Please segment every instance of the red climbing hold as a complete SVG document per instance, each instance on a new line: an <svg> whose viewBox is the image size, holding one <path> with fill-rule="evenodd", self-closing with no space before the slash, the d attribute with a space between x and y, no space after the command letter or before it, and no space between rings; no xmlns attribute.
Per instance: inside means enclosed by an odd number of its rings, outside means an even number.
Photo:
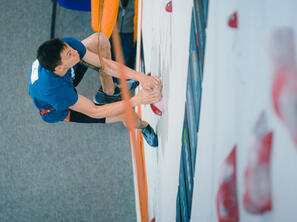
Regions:
<svg viewBox="0 0 297 222"><path fill-rule="evenodd" d="M158 107L153 104L150 104L152 111L157 115L162 116L162 112Z"/></svg>
<svg viewBox="0 0 297 222"><path fill-rule="evenodd" d="M238 27L237 12L235 12L229 17L228 22L229 27L237 29Z"/></svg>
<svg viewBox="0 0 297 222"><path fill-rule="evenodd" d="M166 5L165 11L166 10L168 12L172 12L172 1L169 1Z"/></svg>

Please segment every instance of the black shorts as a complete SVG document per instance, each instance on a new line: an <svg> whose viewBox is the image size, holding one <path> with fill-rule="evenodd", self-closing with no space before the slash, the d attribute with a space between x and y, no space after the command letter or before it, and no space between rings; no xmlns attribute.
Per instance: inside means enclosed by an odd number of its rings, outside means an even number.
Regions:
<svg viewBox="0 0 297 222"><path fill-rule="evenodd" d="M66 121L72 122L83 123L105 123L106 119L104 118L98 119L90 117L82 113L72 110L70 110L69 114ZM73 83L74 87L75 87L80 83L88 68L88 67L80 63L78 63L76 68L75 71L75 77ZM76 92L76 89L75 90Z"/></svg>

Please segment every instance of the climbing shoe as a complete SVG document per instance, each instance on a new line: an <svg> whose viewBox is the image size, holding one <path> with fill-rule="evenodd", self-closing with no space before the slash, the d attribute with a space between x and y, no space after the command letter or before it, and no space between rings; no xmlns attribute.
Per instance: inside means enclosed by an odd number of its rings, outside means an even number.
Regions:
<svg viewBox="0 0 297 222"><path fill-rule="evenodd" d="M148 124L147 127L146 127L140 131L148 144L153 147L157 147L158 145L158 138L152 127Z"/></svg>

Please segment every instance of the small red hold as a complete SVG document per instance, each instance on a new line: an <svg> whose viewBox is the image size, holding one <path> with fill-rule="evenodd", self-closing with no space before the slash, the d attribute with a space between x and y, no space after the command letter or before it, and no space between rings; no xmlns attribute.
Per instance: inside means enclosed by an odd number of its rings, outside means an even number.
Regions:
<svg viewBox="0 0 297 222"><path fill-rule="evenodd" d="M229 27L236 29L238 28L238 27L237 12L234 12L233 14L229 16L228 23Z"/></svg>
<svg viewBox="0 0 297 222"><path fill-rule="evenodd" d="M154 217L151 221L151 222L155 222L156 221Z"/></svg>
<svg viewBox="0 0 297 222"><path fill-rule="evenodd" d="M169 1L166 5L165 10L168 12L172 12L172 1Z"/></svg>
<svg viewBox="0 0 297 222"><path fill-rule="evenodd" d="M153 104L150 104L152 110L156 115L161 116L162 116L162 111L157 107Z"/></svg>

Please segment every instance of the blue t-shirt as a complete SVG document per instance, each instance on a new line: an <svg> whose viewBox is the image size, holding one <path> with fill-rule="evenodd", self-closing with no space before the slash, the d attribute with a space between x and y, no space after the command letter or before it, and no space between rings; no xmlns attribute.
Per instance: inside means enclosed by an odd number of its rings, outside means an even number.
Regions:
<svg viewBox="0 0 297 222"><path fill-rule="evenodd" d="M75 90L73 85L73 81L75 76L75 70L77 65L69 69L64 76L60 76L51 71L44 68L40 65L37 59L33 62L29 78L29 94L39 111L44 110L49 110L56 109L41 116L44 121L51 123L62 121L66 118L69 112L69 107L75 104L78 100L78 96ZM86 47L78 40L70 37L66 37L60 40L70 45L73 49L77 50L82 60L86 52Z"/></svg>

